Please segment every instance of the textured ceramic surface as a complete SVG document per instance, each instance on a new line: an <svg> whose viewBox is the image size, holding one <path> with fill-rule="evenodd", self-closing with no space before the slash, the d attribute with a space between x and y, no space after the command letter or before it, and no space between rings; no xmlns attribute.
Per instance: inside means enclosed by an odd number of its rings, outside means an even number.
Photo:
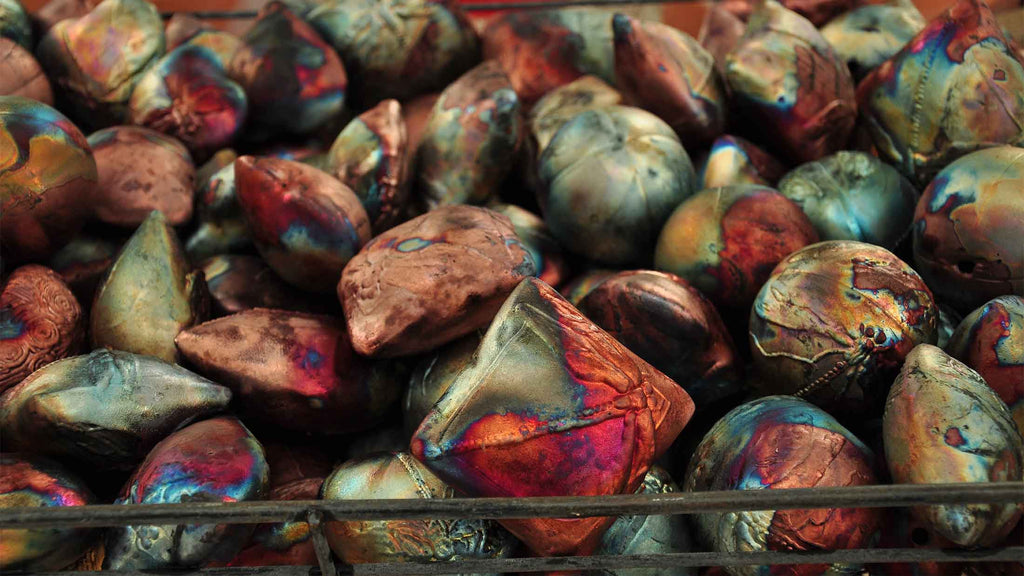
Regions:
<svg viewBox="0 0 1024 576"><path fill-rule="evenodd" d="M797 205L772 188L753 185L735 185L701 191L679 205L665 224L658 239L654 259L657 268L677 275L691 283L719 306L733 310L746 311L776 264L794 251L818 241L818 235L811 222Z"/></svg>
<svg viewBox="0 0 1024 576"><path fill-rule="evenodd" d="M267 309L253 309L205 323L182 332L175 339L183 356L202 373L232 388L242 413L259 421L281 428L309 433L332 434L364 430L378 423L385 412L398 397L400 382L372 378L370 363L353 352L342 320L326 316Z"/></svg>
<svg viewBox="0 0 1024 576"><path fill-rule="evenodd" d="M195 169L192 158L186 147L177 139L148 128L132 126L117 126L98 131L89 136L88 141L93 150L99 174L99 183L95 195L94 216L104 223L133 228L142 223L152 211L159 210L172 226L184 224L192 218Z"/></svg>
<svg viewBox="0 0 1024 576"><path fill-rule="evenodd" d="M693 193L696 177L689 156L670 127L654 115L637 108L616 106L583 111L564 124L544 151L539 161L541 189L539 199L544 218L552 233L568 251L602 264L614 266L642 265L650 260L658 234L674 208Z"/></svg>
<svg viewBox="0 0 1024 576"><path fill-rule="evenodd" d="M416 153L418 165L416 177L424 205L430 209L439 205L468 203L481 204L493 197L513 166L521 141L523 122L520 102L508 76L496 61L490 60L472 69L446 88L435 105Z"/></svg>
<svg viewBox="0 0 1024 576"><path fill-rule="evenodd" d="M269 471L262 446L237 419L225 416L202 421L178 430L156 445L126 484L115 504L168 504L182 502L237 502L264 499L267 493ZM164 569L175 567L198 567L208 562L230 560L242 547L252 532L252 526L233 524L229 525L131 526L108 530L103 570Z"/></svg>
<svg viewBox="0 0 1024 576"><path fill-rule="evenodd" d="M530 278L521 282L496 315L473 358L426 417L410 442L413 455L446 481L471 496L533 496L600 495L635 492L653 462L671 444L693 414L693 402L682 388L620 344L611 336L586 319L561 296L541 281ZM552 555L593 552L613 518L504 520L500 522L537 554Z"/></svg>
<svg viewBox="0 0 1024 576"><path fill-rule="evenodd" d="M886 457L894 482L917 484L967 482L1020 481L1024 476L1024 444L1007 407L978 374L934 346L920 345L910 353L889 394L883 423ZM1018 522L1021 512L1014 504L950 504L911 509L918 520L944 537L962 547L997 545Z"/></svg>
<svg viewBox="0 0 1024 576"><path fill-rule="evenodd" d="M84 128L93 130L126 122L130 97L142 74L162 56L165 50L165 39L162 21L156 7L145 0L104 0L83 16L57 22L41 39L36 54L60 97L64 99L67 113Z"/></svg>
<svg viewBox="0 0 1024 576"><path fill-rule="evenodd" d="M98 181L96 163L86 138L73 123L56 110L42 103L18 96L0 96L0 148L7 151L0 160L0 234L3 258L18 261L45 258L67 243L75 234L91 211L90 202Z"/></svg>
<svg viewBox="0 0 1024 576"><path fill-rule="evenodd" d="M45 366L0 397L0 427L4 435L4 443L14 449L47 455L64 461L69 460L101 470L131 470L142 460L153 446L184 423L212 415L226 409L232 396L229 390L183 368L151 357L112 350L101 349L85 355L64 359Z"/></svg>
<svg viewBox="0 0 1024 576"><path fill-rule="evenodd" d="M393 98L402 100L425 93L442 89L479 61L479 43L472 25L454 3L431 0L331 0L318 4L306 17L342 57L353 82L352 89L354 100L363 106L371 106L384 99Z"/></svg>
<svg viewBox="0 0 1024 576"><path fill-rule="evenodd" d="M778 184L779 192L796 203L806 213L822 240L854 240L878 245L893 250L909 232L918 195L913 186L893 168L867 153L842 151L817 161L801 165L788 173Z"/></svg>
<svg viewBox="0 0 1024 576"><path fill-rule="evenodd" d="M844 148L853 129L857 114L853 80L847 67L811 22L773 0L768 0L752 15L745 33L734 50L726 58L726 77L737 109L750 121L758 125L758 135L779 148L784 155L795 161L804 162L815 160Z"/></svg>
<svg viewBox="0 0 1024 576"><path fill-rule="evenodd" d="M914 216L914 261L917 269L941 298L965 312L981 305L988 300L1001 295L1024 294L1024 251L1021 241L1024 218L1024 148L996 147L971 153L954 162L941 171L920 197Z"/></svg>
<svg viewBox="0 0 1024 576"><path fill-rule="evenodd" d="M716 423L700 444L687 472L684 489L691 492L711 490L755 490L873 485L878 483L873 468L874 456L870 449L828 414L800 399L789 396L772 396L741 404ZM879 509L772 510L703 514L696 515L696 527L701 540L714 551L723 553L772 550L789 551L871 547L876 542L882 528L883 514ZM844 565L797 565L786 573L803 576L826 574L861 574L861 567ZM733 576L766 576L777 573L770 566L726 567Z"/></svg>
<svg viewBox="0 0 1024 576"><path fill-rule="evenodd" d="M897 53L925 26L926 22L915 5L908 0L900 0L887 4L871 4L858 7L833 19L820 29L821 34L832 46L841 59L847 63L855 79L860 79Z"/></svg>
<svg viewBox="0 0 1024 576"><path fill-rule="evenodd" d="M675 275L651 271L626 271L607 278L582 298L578 306L581 312L636 354L664 373L685 389L698 407L707 407L718 401L734 396L741 391L741 367L731 338L717 310L697 289Z"/></svg>
<svg viewBox="0 0 1024 576"><path fill-rule="evenodd" d="M50 82L32 52L12 39L0 36L0 96L20 96L38 101L44 104L52 106L54 98Z"/></svg>
<svg viewBox="0 0 1024 576"><path fill-rule="evenodd" d="M741 184L753 184L767 186L775 186L776 182L784 175L786 169L783 164L770 154L754 144L738 136L724 135L714 141L699 175L699 189L704 189Z"/></svg>
<svg viewBox="0 0 1024 576"><path fill-rule="evenodd" d="M259 256L226 254L212 257L199 263L196 268L202 271L205 277L211 298L211 311L213 316L222 316L232 314L255 308L267 308L311 312L324 310L326 307L313 296L296 288L285 282L270 269Z"/></svg>
<svg viewBox="0 0 1024 576"><path fill-rule="evenodd" d="M517 548L515 539L495 522L488 520L431 520L352 521L327 523L326 534L332 549L342 561L352 564L372 562L437 562L508 557ZM322 494L323 500L374 499L431 499L456 497L454 490L406 452L372 454L346 462L332 473L324 483Z"/></svg>
<svg viewBox="0 0 1024 576"><path fill-rule="evenodd" d="M145 126L177 138L197 157L204 157L230 144L241 132L248 110L248 102L244 89L228 77L220 56L212 50L197 44L190 43L173 50L163 57L141 77L129 101L129 118L133 124Z"/></svg>
<svg viewBox="0 0 1024 576"><path fill-rule="evenodd" d="M983 0L959 0L952 7L922 29L901 51L879 66L859 84L857 94L861 109L881 158L897 167L921 188L943 168L958 157L983 147L1001 144L1024 145L1024 61L1012 48L999 27L991 10Z"/></svg>
<svg viewBox="0 0 1024 576"><path fill-rule="evenodd" d="M907 354L918 344L931 344L936 338L938 311L931 293L918 274L889 251L873 245L850 241L829 241L807 246L782 261L762 288L751 311L749 336L757 377L750 381L766 394L784 393L798 395L824 408L837 410L837 416L855 420L879 413L887 391Z"/></svg>
<svg viewBox="0 0 1024 576"><path fill-rule="evenodd" d="M535 265L507 218L487 209L459 205L440 208L395 227L373 239L345 268L338 290L354 347L361 354L377 357L390 357L426 352L487 325L506 298L523 278L535 274Z"/></svg>
<svg viewBox="0 0 1024 576"><path fill-rule="evenodd" d="M40 367L75 353L82 346L84 337L84 314L75 296L57 273L40 265L27 265L16 269L5 279L0 292L0 392L16 384Z"/></svg>

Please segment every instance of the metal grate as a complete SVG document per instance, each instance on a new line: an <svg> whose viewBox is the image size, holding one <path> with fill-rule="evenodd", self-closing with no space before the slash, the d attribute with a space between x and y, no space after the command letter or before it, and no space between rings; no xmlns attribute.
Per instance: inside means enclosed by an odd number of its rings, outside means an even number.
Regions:
<svg viewBox="0 0 1024 576"><path fill-rule="evenodd" d="M584 517L634 515L659 515L764 510L856 507L887 508L943 504L1015 504L1024 507L1024 481L980 484L890 485L829 488L578 497L258 502L149 505L103 505L57 508L0 508L0 528L63 528L163 524L216 524L309 521L320 566L220 568L158 572L183 576L305 576L351 574L358 576L429 576L441 574L518 573L583 570L837 563L867 564L911 562L1024 562L1024 542L1017 546L979 550L954 550L901 548L795 552L685 553L612 556L492 559L429 563L379 563L335 566L323 532L323 523L334 520L459 519L491 519L545 517ZM103 576L140 576L154 572L106 571L94 573ZM68 576L82 572L34 572L35 576Z"/></svg>

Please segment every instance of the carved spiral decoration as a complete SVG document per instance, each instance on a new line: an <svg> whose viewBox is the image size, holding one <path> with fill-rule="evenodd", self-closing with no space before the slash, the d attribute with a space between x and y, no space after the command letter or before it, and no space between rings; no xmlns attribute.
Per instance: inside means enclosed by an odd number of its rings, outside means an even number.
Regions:
<svg viewBox="0 0 1024 576"><path fill-rule="evenodd" d="M82 310L74 295L60 277L50 269L36 265L26 265L14 271L0 294L0 392L15 385L42 366L76 353L84 339L84 327Z"/></svg>

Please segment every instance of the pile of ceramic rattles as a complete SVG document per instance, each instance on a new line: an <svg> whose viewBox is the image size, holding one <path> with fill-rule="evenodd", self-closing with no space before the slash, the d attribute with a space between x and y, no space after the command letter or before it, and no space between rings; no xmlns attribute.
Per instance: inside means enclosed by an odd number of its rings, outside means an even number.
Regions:
<svg viewBox="0 0 1024 576"><path fill-rule="evenodd" d="M146 0L55 0L30 17L16 0L0 0L0 179L3 273L0 300L0 507L276 500L563 496L1023 480L1024 379L1024 58L983 0L959 0L930 23L907 0L732 0L711 6L699 40L661 23L600 10L523 10L475 20L443 0L288 0L266 4L240 38L180 14L166 21ZM807 551L878 547L988 548L1022 543L1019 504L973 504L894 509L837 509L573 519L346 521L325 525L330 548L343 563L705 551ZM317 563L308 524L139 526L104 529L5 529L0 532L0 570L129 570ZM1022 574L1023 564L731 567L729 574Z"/></svg>

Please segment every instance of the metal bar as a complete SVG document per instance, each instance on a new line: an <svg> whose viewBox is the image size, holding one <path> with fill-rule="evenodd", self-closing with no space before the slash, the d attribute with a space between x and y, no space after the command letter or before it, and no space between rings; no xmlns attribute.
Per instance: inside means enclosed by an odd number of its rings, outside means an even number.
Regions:
<svg viewBox="0 0 1024 576"><path fill-rule="evenodd" d="M664 4L672 4L702 2L708 0L544 0L535 2L488 2L468 3L459 5L461 9L467 12L482 11L511 10L536 10L581 7L629 5ZM235 11L187 11L167 12L161 13L164 18L169 18L176 13L186 14L200 19L215 20L246 19L256 18L257 10L237 10Z"/></svg>
<svg viewBox="0 0 1024 576"><path fill-rule="evenodd" d="M308 524L311 530L314 549L321 574L336 574L337 570L333 561L332 553L324 532L323 515L318 511L311 511L308 516Z"/></svg>
<svg viewBox="0 0 1024 576"><path fill-rule="evenodd" d="M645 568L681 568L719 566L819 564L860 564L931 562L977 563L982 562L1024 562L1024 546L989 550L948 550L924 548L874 549L858 549L805 552L753 552L725 553L705 552L638 555L491 559L425 563L375 563L339 566L336 573L357 576L431 576L444 574L491 573L526 573L577 570L615 570ZM282 566L278 567L262 567L212 568L189 571L34 572L32 576L153 576L157 574L180 576L310 576L322 574L318 568L307 566Z"/></svg>
<svg viewBox="0 0 1024 576"><path fill-rule="evenodd" d="M21 507L0 509L0 528L96 527L157 524L209 524L305 521L311 511L319 511L325 520L443 519L477 519L587 517L614 516L629 514L662 515L758 510L885 507L975 503L1024 504L1024 482L918 485L884 485L831 488L670 493L661 495L631 495L523 498L460 498L448 499L276 501L228 503L194 503L147 505L98 505L74 507Z"/></svg>

